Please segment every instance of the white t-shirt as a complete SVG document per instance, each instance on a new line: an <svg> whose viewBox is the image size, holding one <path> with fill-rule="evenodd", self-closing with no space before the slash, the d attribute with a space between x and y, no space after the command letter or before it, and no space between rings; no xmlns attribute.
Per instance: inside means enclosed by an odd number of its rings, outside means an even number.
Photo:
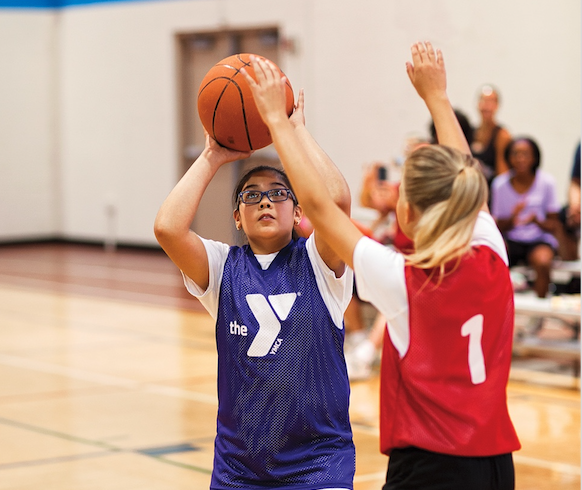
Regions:
<svg viewBox="0 0 582 490"><path fill-rule="evenodd" d="M407 351L410 339L408 298L405 277L405 260L403 255L367 237L362 237L356 245L353 258L358 290L358 295L361 299L372 303L387 320L391 339L402 358ZM480 212L477 219L471 242L472 246L485 245L489 247L494 251L508 264L508 259L505 244L496 224L491 215L485 212Z"/></svg>
<svg viewBox="0 0 582 490"><path fill-rule="evenodd" d="M348 266L341 277L336 278L335 273L329 269L319 254L312 234L306 241L306 247L320 293L337 328L343 328L343 315L352 297L353 289L353 271ZM207 253L209 265L209 284L205 292L190 278L183 273L185 285L190 294L198 298L201 303L213 318L217 319L219 296L224 267L230 247L228 244L202 238ZM276 256L278 252L267 255L255 255L263 270L267 269Z"/></svg>

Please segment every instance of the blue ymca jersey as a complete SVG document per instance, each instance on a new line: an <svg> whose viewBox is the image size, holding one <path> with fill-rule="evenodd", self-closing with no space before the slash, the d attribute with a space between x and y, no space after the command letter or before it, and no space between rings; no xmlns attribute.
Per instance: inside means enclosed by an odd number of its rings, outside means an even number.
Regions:
<svg viewBox="0 0 582 490"><path fill-rule="evenodd" d="M281 250L267 269L263 271L249 246L231 247L225 265L221 284L216 331L218 354L218 391L219 403L214 467L211 484L212 490L277 488L295 490L299 489L352 488L355 469L355 454L348 412L350 390L343 352L345 330L335 326L319 291L305 245L305 239L298 239Z"/></svg>

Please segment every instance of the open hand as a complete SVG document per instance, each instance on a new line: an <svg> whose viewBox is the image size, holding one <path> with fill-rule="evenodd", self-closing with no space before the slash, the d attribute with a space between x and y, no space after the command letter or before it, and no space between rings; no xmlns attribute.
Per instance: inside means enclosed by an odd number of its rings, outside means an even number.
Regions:
<svg viewBox="0 0 582 490"><path fill-rule="evenodd" d="M446 96L446 73L442 53L440 49L435 50L430 42L419 42L412 45L411 49L412 59L412 63L406 62L406 70L411 82L417 91L420 97L425 101L432 96Z"/></svg>
<svg viewBox="0 0 582 490"><path fill-rule="evenodd" d="M205 147L204 151L209 157L211 159L215 161L221 165L230 162L247 158L253 153L252 151L244 152L234 150L221 146L217 141L212 138L208 132L204 129L205 135Z"/></svg>
<svg viewBox="0 0 582 490"><path fill-rule="evenodd" d="M286 111L286 95L285 91L286 77L281 76L276 66L268 60L254 56L250 56L251 63L255 73L256 81L250 76L244 68L241 68L241 72L251 88L256 105L263 120L267 126L281 118L288 119Z"/></svg>
<svg viewBox="0 0 582 490"><path fill-rule="evenodd" d="M302 88L299 93L297 101L294 107L294 111L289 119L294 127L305 126L304 103L304 91Z"/></svg>

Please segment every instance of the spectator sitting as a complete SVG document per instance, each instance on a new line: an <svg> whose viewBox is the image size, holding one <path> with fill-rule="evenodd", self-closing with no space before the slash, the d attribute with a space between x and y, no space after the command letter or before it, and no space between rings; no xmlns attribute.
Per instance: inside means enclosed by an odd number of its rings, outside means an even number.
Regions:
<svg viewBox="0 0 582 490"><path fill-rule="evenodd" d="M538 297L545 297L548 293L552 263L558 244L555 234L559 228L558 213L561 207L557 197L555 181L551 175L539 169L540 161L540 151L536 142L529 137L520 137L510 142L505 151L505 157L509 164L510 171L498 176L493 180L491 197L492 205L491 212L507 243L510 267L523 262L532 267L536 274L534 289Z"/></svg>

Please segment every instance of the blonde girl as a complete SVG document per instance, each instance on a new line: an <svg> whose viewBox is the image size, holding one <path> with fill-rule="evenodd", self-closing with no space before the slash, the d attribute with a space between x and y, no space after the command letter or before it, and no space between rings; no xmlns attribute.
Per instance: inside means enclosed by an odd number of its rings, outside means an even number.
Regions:
<svg viewBox="0 0 582 490"><path fill-rule="evenodd" d="M316 230L355 271L361 298L370 301L387 319L382 359L380 433L381 451L390 456L385 489L511 489L515 487L512 454L520 445L507 410L506 389L510 366L513 329L513 295L503 240L486 206L487 184L470 151L446 93L446 76L442 53L429 43L415 43L411 49L413 62L406 65L410 81L427 106L435 124L439 144L421 148L412 153L405 163L396 212L404 233L414 241L415 252L408 256L395 252L363 236L330 199L310 160L295 137L284 111L282 83L272 66L258 60L253 60L257 83L247 76L263 118L270 129L277 150L306 213Z"/></svg>

